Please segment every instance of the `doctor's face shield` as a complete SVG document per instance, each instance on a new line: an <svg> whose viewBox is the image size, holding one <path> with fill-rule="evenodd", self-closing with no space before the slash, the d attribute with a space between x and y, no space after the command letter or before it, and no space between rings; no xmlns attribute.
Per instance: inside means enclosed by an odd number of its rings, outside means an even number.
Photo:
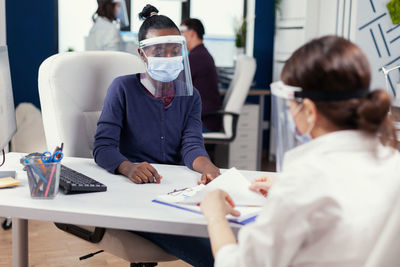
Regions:
<svg viewBox="0 0 400 267"><path fill-rule="evenodd" d="M272 117L275 151L277 171L281 171L282 163L284 154L289 150L301 144L301 140L296 137L296 126L294 122L294 118L300 111L303 105L301 98L296 95L302 91L302 88L285 85L282 81L271 83L272 105Z"/></svg>
<svg viewBox="0 0 400 267"><path fill-rule="evenodd" d="M285 84L281 81L271 84L272 102L272 120L275 138L276 153L277 171L280 171L282 166L283 156L285 152L311 139L310 134L311 131L314 126L314 123L303 117L301 121L307 128L304 133L299 133L295 123L294 123L296 116L300 116L299 114L304 106L303 105L303 99L307 98L314 102L327 102L344 101L356 98L361 98L365 96L369 93L369 88L365 88L339 91L305 90L299 87L290 86Z"/></svg>
<svg viewBox="0 0 400 267"><path fill-rule="evenodd" d="M146 73L141 74L141 81L144 86L157 97L172 96L189 96L193 95L193 87L192 83L185 38L183 36L175 35L167 35L146 39L139 42L139 46L141 57L145 64L147 69Z"/></svg>

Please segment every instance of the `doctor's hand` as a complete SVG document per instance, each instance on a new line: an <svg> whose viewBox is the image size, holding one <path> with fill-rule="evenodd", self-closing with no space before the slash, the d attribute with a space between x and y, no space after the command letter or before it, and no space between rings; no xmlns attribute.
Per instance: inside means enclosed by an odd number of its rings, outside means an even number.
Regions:
<svg viewBox="0 0 400 267"><path fill-rule="evenodd" d="M267 175L265 176L256 178L252 181L250 186L249 189L253 191L261 193L262 195L266 197L268 193L268 191L272 185L273 184L274 176L272 175Z"/></svg>
<svg viewBox="0 0 400 267"><path fill-rule="evenodd" d="M218 189L207 193L200 205L201 210L207 221L209 222L213 220L224 219L227 214L230 214L234 216L240 216L240 212L234 209L235 205L233 201L229 195L225 191Z"/></svg>
<svg viewBox="0 0 400 267"><path fill-rule="evenodd" d="M139 184L146 183L159 183L162 177L153 166L146 162L137 163L133 163L128 161L123 161L118 168L118 172L124 175L129 178L132 182Z"/></svg>

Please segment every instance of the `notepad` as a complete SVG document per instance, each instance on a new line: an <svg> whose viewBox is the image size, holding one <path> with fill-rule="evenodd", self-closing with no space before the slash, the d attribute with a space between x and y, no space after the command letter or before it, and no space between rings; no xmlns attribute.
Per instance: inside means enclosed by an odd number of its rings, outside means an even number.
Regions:
<svg viewBox="0 0 400 267"><path fill-rule="evenodd" d="M200 185L188 188L176 189L163 195L156 197L153 202L165 205L187 211L201 214L199 204L202 200L207 192L217 189L223 190L231 196L236 206L235 209L239 210L241 214L240 218L229 215L226 217L230 222L242 224L247 224L255 219L266 199L260 193L254 192L249 189L250 183L236 168L232 168L221 175L206 185Z"/></svg>
<svg viewBox="0 0 400 267"><path fill-rule="evenodd" d="M20 181L15 179L11 177L7 177L3 178L0 178L0 188L4 188L13 187L20 185L21 183Z"/></svg>

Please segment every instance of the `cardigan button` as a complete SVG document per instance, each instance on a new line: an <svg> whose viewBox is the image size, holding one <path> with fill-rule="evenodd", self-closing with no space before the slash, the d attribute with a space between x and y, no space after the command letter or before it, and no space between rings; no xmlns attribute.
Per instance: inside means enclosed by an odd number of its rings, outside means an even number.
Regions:
<svg viewBox="0 0 400 267"><path fill-rule="evenodd" d="M161 136L161 140L164 140L164 136Z"/></svg>

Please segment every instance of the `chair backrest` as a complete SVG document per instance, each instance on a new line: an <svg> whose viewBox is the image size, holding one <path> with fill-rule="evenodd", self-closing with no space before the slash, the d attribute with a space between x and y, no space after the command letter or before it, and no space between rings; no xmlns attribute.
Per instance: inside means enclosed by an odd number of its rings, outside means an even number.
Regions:
<svg viewBox="0 0 400 267"><path fill-rule="evenodd" d="M223 106L223 111L234 113L239 115L246 99L249 90L255 74L256 68L256 62L254 58L245 55L241 55L237 58L234 75L224 99ZM232 125L233 117L226 114L223 118L223 127L224 131L227 136L232 136L233 132Z"/></svg>
<svg viewBox="0 0 400 267"><path fill-rule="evenodd" d="M391 214L390 215L383 228L383 230L375 244L364 267L370 267L393 266L398 266L400 261L400 194L397 199Z"/></svg>
<svg viewBox="0 0 400 267"><path fill-rule="evenodd" d="M39 71L39 92L47 147L50 151L62 142L64 142L64 153L66 156L87 157L92 157L91 151L93 138L92 133L88 133L88 123L96 125L109 86L114 79L119 76L143 72L145 68L141 60L136 56L128 53L108 51L93 51L89 52L73 52L57 54L45 60L41 65ZM88 122L87 117L94 121Z"/></svg>

